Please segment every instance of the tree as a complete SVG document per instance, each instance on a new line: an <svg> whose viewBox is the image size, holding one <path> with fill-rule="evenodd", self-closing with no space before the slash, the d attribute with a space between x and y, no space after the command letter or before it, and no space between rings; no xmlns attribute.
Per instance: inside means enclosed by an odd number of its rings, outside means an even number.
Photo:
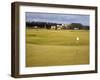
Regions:
<svg viewBox="0 0 100 80"><path fill-rule="evenodd" d="M79 23L72 23L69 25L70 29L79 28L77 29L82 29L83 25Z"/></svg>

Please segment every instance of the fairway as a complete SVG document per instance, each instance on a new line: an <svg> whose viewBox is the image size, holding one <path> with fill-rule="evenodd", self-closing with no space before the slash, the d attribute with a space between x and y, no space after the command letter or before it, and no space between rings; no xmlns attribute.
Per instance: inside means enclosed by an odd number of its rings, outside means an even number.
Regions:
<svg viewBox="0 0 100 80"><path fill-rule="evenodd" d="M55 30L39 29L31 29L27 28L26 31L26 67L30 67L43 66L53 66L70 65L74 65L85 64L89 64L89 30ZM78 40L77 41L77 36L80 39Z"/></svg>

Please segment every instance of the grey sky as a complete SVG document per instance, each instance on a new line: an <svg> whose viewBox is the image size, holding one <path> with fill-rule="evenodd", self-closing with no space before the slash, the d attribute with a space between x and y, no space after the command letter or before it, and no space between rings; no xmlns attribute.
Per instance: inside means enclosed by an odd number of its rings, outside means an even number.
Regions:
<svg viewBox="0 0 100 80"><path fill-rule="evenodd" d="M78 15L74 14L65 14L51 13L42 13L30 12L26 12L26 16L25 14L26 17L26 21L30 21L30 22L34 21L41 22L46 22L59 23L63 24L76 23L81 23L81 24L89 26L90 16L88 15L82 15L76 14Z"/></svg>

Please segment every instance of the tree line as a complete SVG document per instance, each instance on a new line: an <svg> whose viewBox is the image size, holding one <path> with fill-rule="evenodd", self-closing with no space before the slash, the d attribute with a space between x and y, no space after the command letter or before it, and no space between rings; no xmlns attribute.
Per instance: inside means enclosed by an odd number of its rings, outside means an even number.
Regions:
<svg viewBox="0 0 100 80"><path fill-rule="evenodd" d="M67 24L64 25L56 23L44 22L26 22L26 27L33 28L37 28L35 27L40 28L52 29L50 28L53 26L55 26L55 30L57 30L58 25L61 26L61 29L82 29L89 30L89 26L85 26L80 23L73 23L66 25Z"/></svg>

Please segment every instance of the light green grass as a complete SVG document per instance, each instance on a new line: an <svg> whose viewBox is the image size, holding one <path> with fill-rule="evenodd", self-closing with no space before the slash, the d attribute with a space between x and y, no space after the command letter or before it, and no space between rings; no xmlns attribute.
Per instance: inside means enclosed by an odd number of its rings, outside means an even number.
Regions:
<svg viewBox="0 0 100 80"><path fill-rule="evenodd" d="M27 67L42 66L48 66L65 65L72 65L85 64L89 64L89 31L87 30L54 30L38 29L39 30L31 29L26 29L26 65ZM79 37L79 41L76 40L76 37Z"/></svg>

